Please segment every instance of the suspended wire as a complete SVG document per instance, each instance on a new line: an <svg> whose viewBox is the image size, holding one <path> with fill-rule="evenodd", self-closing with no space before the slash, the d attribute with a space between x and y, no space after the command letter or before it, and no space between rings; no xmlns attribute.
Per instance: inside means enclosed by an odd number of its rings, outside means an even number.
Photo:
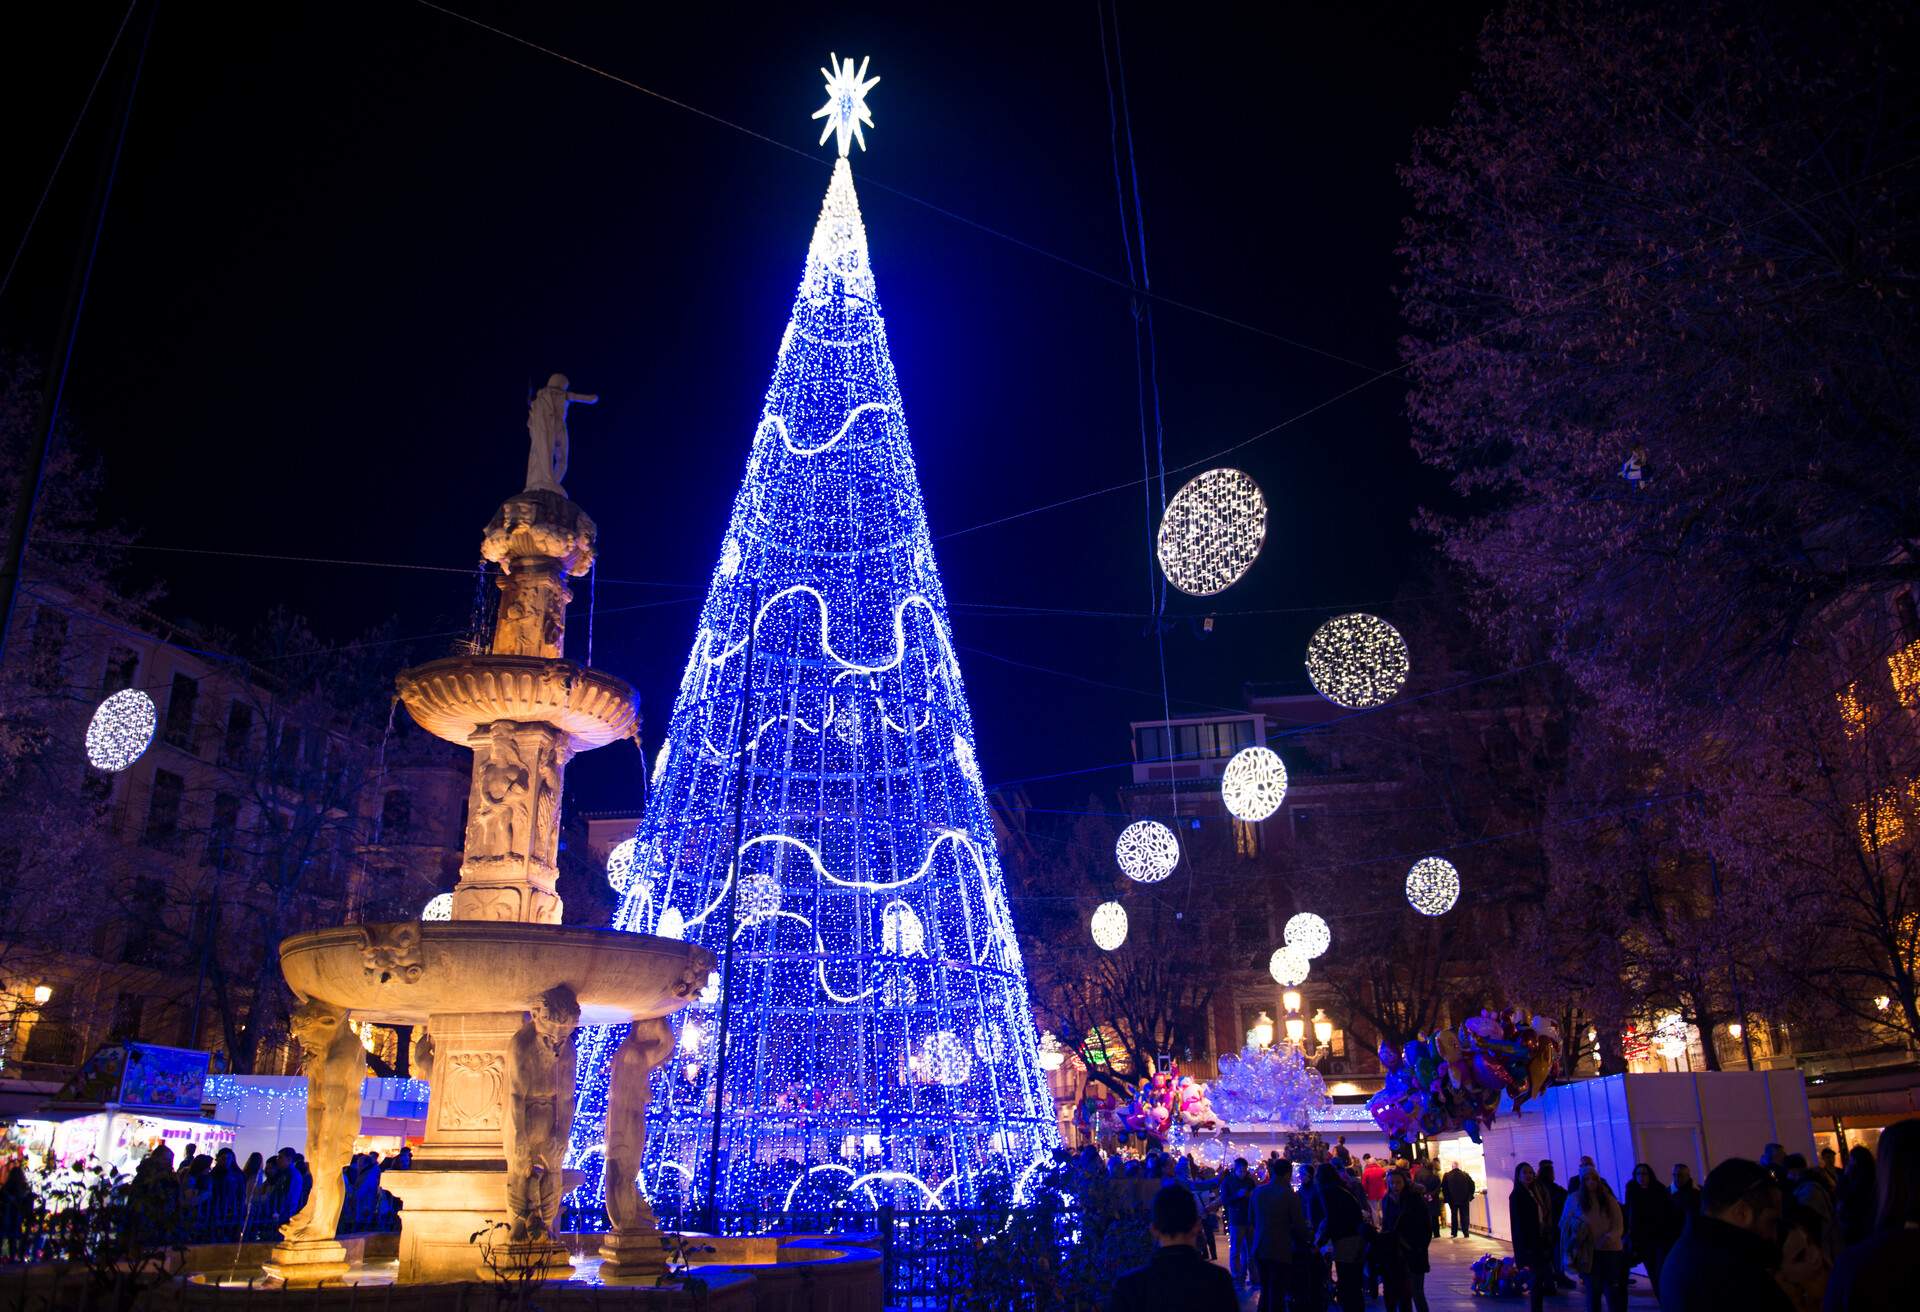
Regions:
<svg viewBox="0 0 1920 1312"><path fill-rule="evenodd" d="M1140 295L1146 295L1162 304L1359 369L1370 370L1377 366L1187 302L1141 290L1130 283L899 188L863 174L863 186L884 191L955 222L1110 285ZM823 162L816 152L805 150L651 88L623 76L429 0L415 0L421 6L657 100L819 166Z"/></svg>
<svg viewBox="0 0 1920 1312"><path fill-rule="evenodd" d="M91 547L109 551L144 551L266 561L270 562L392 569L466 575L469 571L467 567L380 560L324 557L277 553L124 542L79 538L55 538L36 536L34 540L37 544ZM609 578L609 584L665 588L688 588L695 585L686 582Z"/></svg>
<svg viewBox="0 0 1920 1312"><path fill-rule="evenodd" d="M0 299L4 296L90 107L118 48L137 4L137 0L132 0L123 16L70 128L18 241L4 275L0 277Z"/></svg>

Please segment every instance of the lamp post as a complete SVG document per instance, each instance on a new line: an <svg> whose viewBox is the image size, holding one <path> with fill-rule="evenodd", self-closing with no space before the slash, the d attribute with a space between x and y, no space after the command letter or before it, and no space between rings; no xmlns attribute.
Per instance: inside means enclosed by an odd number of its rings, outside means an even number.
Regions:
<svg viewBox="0 0 1920 1312"><path fill-rule="evenodd" d="M1289 988L1282 994L1282 1001L1285 1008L1284 1032L1288 1043L1297 1050L1302 1048L1306 1031L1306 1023L1301 1013L1303 999L1301 994L1297 989Z"/></svg>
<svg viewBox="0 0 1920 1312"><path fill-rule="evenodd" d="M1334 1030L1334 1024L1322 1009L1317 1009L1312 1019L1312 1028L1317 1046L1326 1047L1330 1045Z"/></svg>
<svg viewBox="0 0 1920 1312"><path fill-rule="evenodd" d="M1273 1018L1263 1010L1258 1015L1253 1026L1248 1032L1247 1039L1251 1046L1264 1048L1272 1045L1275 1034L1275 1028Z"/></svg>

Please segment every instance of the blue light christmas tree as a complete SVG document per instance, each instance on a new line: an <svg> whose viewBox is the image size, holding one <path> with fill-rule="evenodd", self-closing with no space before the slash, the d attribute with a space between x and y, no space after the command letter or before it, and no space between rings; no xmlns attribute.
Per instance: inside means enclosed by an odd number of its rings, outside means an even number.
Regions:
<svg viewBox="0 0 1920 1312"><path fill-rule="evenodd" d="M654 1075L643 1183L663 1223L692 1223L711 1200L723 1211L814 1211L839 1198L861 1207L947 1208L974 1204L991 1173L1021 1189L1058 1140L963 689L846 151L867 117L865 68L836 60L821 113L840 148L672 713L616 928L696 939L729 964L698 1002L675 1018L681 1043ZM622 1036L618 1029L585 1034L573 1163L589 1172L584 1197L596 1197L608 1058Z"/></svg>

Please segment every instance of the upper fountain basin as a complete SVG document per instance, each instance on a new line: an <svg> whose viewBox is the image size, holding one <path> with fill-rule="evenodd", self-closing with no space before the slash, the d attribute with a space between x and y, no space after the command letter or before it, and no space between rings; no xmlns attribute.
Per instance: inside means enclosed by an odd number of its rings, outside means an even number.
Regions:
<svg viewBox="0 0 1920 1312"><path fill-rule="evenodd" d="M403 671L397 679L398 692L415 721L434 735L464 746L479 727L499 721L552 724L569 734L574 751L599 747L634 734L640 709L633 688L618 677L568 661L529 655L474 654L444 658Z"/></svg>
<svg viewBox="0 0 1920 1312"><path fill-rule="evenodd" d="M296 993L348 1008L355 1018L385 1024L420 1024L431 1014L522 1010L555 985L568 985L580 1001L583 1025L602 1025L663 1016L684 1007L704 986L717 965L713 954L701 946L672 939L607 930L500 921L461 920L349 925L298 934L281 942L282 973Z"/></svg>

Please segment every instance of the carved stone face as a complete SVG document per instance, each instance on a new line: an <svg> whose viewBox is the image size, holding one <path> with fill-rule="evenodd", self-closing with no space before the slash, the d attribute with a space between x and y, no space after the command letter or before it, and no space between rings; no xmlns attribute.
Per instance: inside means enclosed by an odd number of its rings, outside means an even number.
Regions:
<svg viewBox="0 0 1920 1312"><path fill-rule="evenodd" d="M311 1053L322 1052L329 1046L344 1020L343 1014L336 1009L323 1003L309 1002L296 1008L289 1017L289 1025L293 1036L303 1049Z"/></svg>

